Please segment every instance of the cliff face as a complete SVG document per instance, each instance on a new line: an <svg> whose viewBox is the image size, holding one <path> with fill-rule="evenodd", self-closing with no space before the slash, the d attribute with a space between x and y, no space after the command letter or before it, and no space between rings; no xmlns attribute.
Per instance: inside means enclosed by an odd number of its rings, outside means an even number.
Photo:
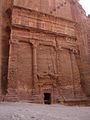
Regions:
<svg viewBox="0 0 90 120"><path fill-rule="evenodd" d="M2 28L2 13L1 15L2 8L2 4L0 0L0 90L1 88L1 63L2 65L1 60L1 56L2 58L1 53L1 40ZM0 91L1 92L1 89ZM0 94L1 94L2 93L0 93Z"/></svg>
<svg viewBox="0 0 90 120"><path fill-rule="evenodd" d="M86 89L89 96L90 96L90 16L88 16L88 26L87 24L88 30L87 38L88 42L88 48L87 46L88 50L87 58L88 68L88 78L86 82Z"/></svg>
<svg viewBox="0 0 90 120"><path fill-rule="evenodd" d="M74 20L75 20L77 24L76 29L76 33L78 41L79 48L80 52L81 65L80 69L81 73L82 84L85 89L85 90L88 96L89 94L90 96L90 68L89 55L90 57L89 51L90 47L89 49L89 28L90 30L89 25L89 21L88 17L87 17L85 12L81 5L77 2L71 2L71 8L73 12L72 16Z"/></svg>
<svg viewBox="0 0 90 120"><path fill-rule="evenodd" d="M72 19L71 11L70 4L69 0L36 0L38 1L34 0L35 1L31 0L26 0L28 1L22 0L14 0L14 5L26 8L35 10L41 12L45 13L59 17L63 17L68 19Z"/></svg>
<svg viewBox="0 0 90 120"><path fill-rule="evenodd" d="M7 81L8 67L9 52L9 45L10 33L10 29L11 19L10 12L8 8L12 7L11 6L11 1L5 0L0 0L0 88L3 90L1 90L3 94L6 94L7 90Z"/></svg>
<svg viewBox="0 0 90 120"><path fill-rule="evenodd" d="M84 93L86 93L89 97L90 93L90 61L90 55L89 51L90 51L89 41L90 35L89 37L90 29L89 25L90 23L89 19L86 15L85 12L81 6L78 2L78 0L21 0L7 1L9 0L1 1L0 8L1 12L0 30L1 30L0 35L0 41L1 45L0 58L1 79L0 80L2 93L6 95L6 99L26 99L31 100L38 102L43 102L46 97L48 92L49 99L50 97L49 102L55 103L64 100L71 100L71 99L75 100L79 99L86 98ZM10 42L10 48L8 47Z"/></svg>

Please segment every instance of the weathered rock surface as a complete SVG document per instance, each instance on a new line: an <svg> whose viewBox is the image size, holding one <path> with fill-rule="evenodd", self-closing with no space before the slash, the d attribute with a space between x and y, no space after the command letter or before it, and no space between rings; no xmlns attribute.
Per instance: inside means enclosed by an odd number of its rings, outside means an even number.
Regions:
<svg viewBox="0 0 90 120"><path fill-rule="evenodd" d="M90 22L89 17L86 16L85 12L81 6L78 2L78 0L20 0L1 0L0 3L0 62L0 99L4 101L13 101L28 100L31 102L45 103L46 102L50 103L67 102L74 104L79 103L81 104L86 102L89 98L90 94L90 51L89 39L90 37L89 32L90 34L90 28L89 26Z"/></svg>

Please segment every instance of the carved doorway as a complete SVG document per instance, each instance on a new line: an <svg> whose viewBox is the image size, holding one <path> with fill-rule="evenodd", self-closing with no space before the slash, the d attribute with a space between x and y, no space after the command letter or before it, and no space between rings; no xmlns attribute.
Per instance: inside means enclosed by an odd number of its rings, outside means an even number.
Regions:
<svg viewBox="0 0 90 120"><path fill-rule="evenodd" d="M51 93L44 93L44 104L51 104Z"/></svg>

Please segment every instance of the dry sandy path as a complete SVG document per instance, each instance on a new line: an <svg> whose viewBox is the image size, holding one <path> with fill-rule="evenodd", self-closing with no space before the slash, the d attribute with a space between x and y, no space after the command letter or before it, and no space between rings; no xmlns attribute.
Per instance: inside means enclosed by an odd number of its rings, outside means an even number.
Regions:
<svg viewBox="0 0 90 120"><path fill-rule="evenodd" d="M52 105L48 105L34 104L21 102L19 103L0 103L0 120L90 120L90 107L80 107L76 106L72 107L70 106L56 105L58 104Z"/></svg>

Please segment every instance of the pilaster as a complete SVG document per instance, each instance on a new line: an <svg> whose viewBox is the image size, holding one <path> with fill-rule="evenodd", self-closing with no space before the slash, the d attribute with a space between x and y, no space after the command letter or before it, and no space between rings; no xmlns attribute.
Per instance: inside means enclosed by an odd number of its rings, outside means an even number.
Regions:
<svg viewBox="0 0 90 120"><path fill-rule="evenodd" d="M1 76L0 79L0 100L1 102L3 98L2 95L1 84Z"/></svg>
<svg viewBox="0 0 90 120"><path fill-rule="evenodd" d="M77 59L76 58L76 57L78 53L78 51L72 49L71 51L70 49L71 62L72 70L72 74L73 78L72 76L73 83L73 87L74 99L79 99L84 100L82 99L87 99L85 94L83 90L81 85L81 81L80 72Z"/></svg>
<svg viewBox="0 0 90 120"><path fill-rule="evenodd" d="M2 93L1 86L2 74L2 8L3 2L4 1L0 0L0 102L2 99Z"/></svg>
<svg viewBox="0 0 90 120"><path fill-rule="evenodd" d="M18 41L14 39L10 41L10 47L9 56L9 60L8 75L8 94L6 96L5 100L10 101L17 101L18 100L17 93L17 62L18 48Z"/></svg>
<svg viewBox="0 0 90 120"><path fill-rule="evenodd" d="M36 88L37 84L38 80L37 82L37 45L33 45L33 84L34 90Z"/></svg>

